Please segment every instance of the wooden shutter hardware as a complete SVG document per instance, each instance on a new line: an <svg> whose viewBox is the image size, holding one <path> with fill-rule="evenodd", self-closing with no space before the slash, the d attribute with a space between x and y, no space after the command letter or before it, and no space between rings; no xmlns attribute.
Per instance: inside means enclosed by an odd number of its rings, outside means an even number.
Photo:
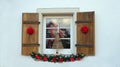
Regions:
<svg viewBox="0 0 120 67"><path fill-rule="evenodd" d="M23 46L40 46L40 44L23 44Z"/></svg>
<svg viewBox="0 0 120 67"><path fill-rule="evenodd" d="M89 47L87 46L91 47L90 46L92 47L92 45L90 44L77 44L74 46L78 47L82 46Z"/></svg>
<svg viewBox="0 0 120 67"><path fill-rule="evenodd" d="M89 20L79 20L74 23L88 23L92 21Z"/></svg>
<svg viewBox="0 0 120 67"><path fill-rule="evenodd" d="M38 21L24 21L23 24L40 24L40 22Z"/></svg>

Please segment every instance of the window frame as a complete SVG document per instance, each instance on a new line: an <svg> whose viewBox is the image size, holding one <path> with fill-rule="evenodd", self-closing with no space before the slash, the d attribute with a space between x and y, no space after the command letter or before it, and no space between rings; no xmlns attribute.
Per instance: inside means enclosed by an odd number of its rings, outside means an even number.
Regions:
<svg viewBox="0 0 120 67"><path fill-rule="evenodd" d="M72 15L73 17L73 23L74 23L73 26L74 30L73 28L73 32L75 32L73 35L74 35L72 40L74 45L70 46L74 48L73 50L72 48L72 54L76 54L76 46L75 48L76 41L76 26L74 22L75 22L77 18L77 12L79 12L79 8L49 8L51 9L47 8L38 8L37 11L38 14L39 12L39 21L41 22L39 26L39 31L40 29L39 34L39 41L40 45L39 52L42 53L43 53L43 49L44 51L43 46L43 38L42 40L43 36L44 32L43 34L43 28L44 24L43 19L44 16L50 16L61 15L65 16L63 15Z"/></svg>
<svg viewBox="0 0 120 67"><path fill-rule="evenodd" d="M56 53L56 49L50 49L46 48L46 23L46 18L58 18L56 19L61 18L70 18L71 20L69 30L70 28L70 35L74 35L73 34L73 16L44 16L43 21L43 25L44 25L43 29L44 31L45 30L44 32L43 30L43 42L44 46L43 44L43 51L44 49L43 53L48 54L55 54ZM73 40L73 36L72 36L68 39L70 39L70 48L68 49L62 48L64 49L58 49L60 50L59 53L66 54L71 54L71 50L74 48L72 47L73 43L72 40L73 42L72 38ZM65 38L59 38L62 39L67 39ZM59 29L60 29L60 28L59 27ZM50 37L50 39L51 39L51 38ZM53 38L52 37L52 39L53 39Z"/></svg>

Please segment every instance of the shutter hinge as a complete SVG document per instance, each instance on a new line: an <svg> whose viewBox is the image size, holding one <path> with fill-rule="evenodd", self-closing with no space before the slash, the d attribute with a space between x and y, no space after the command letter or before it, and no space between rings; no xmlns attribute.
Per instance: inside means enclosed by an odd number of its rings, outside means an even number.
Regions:
<svg viewBox="0 0 120 67"><path fill-rule="evenodd" d="M40 22L38 21L23 21L23 24L40 24Z"/></svg>
<svg viewBox="0 0 120 67"><path fill-rule="evenodd" d="M23 44L23 46L40 46L40 44Z"/></svg>
<svg viewBox="0 0 120 67"><path fill-rule="evenodd" d="M75 23L90 23L92 21L88 20L79 20L75 21Z"/></svg>
<svg viewBox="0 0 120 67"><path fill-rule="evenodd" d="M92 47L94 45L90 44L75 44L76 47L81 47L79 46L88 47Z"/></svg>

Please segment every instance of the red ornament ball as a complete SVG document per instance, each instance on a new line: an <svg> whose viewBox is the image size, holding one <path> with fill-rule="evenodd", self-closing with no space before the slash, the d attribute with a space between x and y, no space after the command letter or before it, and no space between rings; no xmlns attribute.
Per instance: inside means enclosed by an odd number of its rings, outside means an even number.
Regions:
<svg viewBox="0 0 120 67"><path fill-rule="evenodd" d="M76 57L78 58L76 59L80 61L82 59L80 57Z"/></svg>
<svg viewBox="0 0 120 67"><path fill-rule="evenodd" d="M44 56L43 59L43 61L47 61L47 56Z"/></svg>
<svg viewBox="0 0 120 67"><path fill-rule="evenodd" d="M60 58L59 61L59 62L63 62L64 60L64 58Z"/></svg>
<svg viewBox="0 0 120 67"><path fill-rule="evenodd" d="M82 28L81 26L81 32L84 33L88 33L88 27L87 26L83 26Z"/></svg>
<svg viewBox="0 0 120 67"><path fill-rule="evenodd" d="M40 56L38 55L36 55L36 59L40 60Z"/></svg>
<svg viewBox="0 0 120 67"><path fill-rule="evenodd" d="M27 28L27 32L30 36L31 35L34 33L34 29L32 27L28 27L30 28Z"/></svg>
<svg viewBox="0 0 120 67"><path fill-rule="evenodd" d="M56 57L53 57L52 60L52 62L56 62Z"/></svg>
<svg viewBox="0 0 120 67"><path fill-rule="evenodd" d="M70 61L74 61L75 60L72 56L70 59Z"/></svg>

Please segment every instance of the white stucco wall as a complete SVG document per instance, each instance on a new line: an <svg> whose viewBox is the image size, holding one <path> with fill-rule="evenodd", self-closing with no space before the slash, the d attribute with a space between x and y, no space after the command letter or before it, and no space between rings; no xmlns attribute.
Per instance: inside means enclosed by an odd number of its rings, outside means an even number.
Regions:
<svg viewBox="0 0 120 67"><path fill-rule="evenodd" d="M119 0L0 0L0 67L44 67L60 67L64 66L69 67L120 67L120 57L119 59L120 55L120 20L119 22L120 14L120 7ZM96 15L95 14L96 18L95 20L96 22L95 26L96 32L95 30L96 36L96 56L91 57L87 57L82 60L83 61L77 62L79 61L74 62L64 63L57 63L43 62L39 62L33 61L33 59L29 57L21 56L21 32L22 16L22 12L36 12L36 9L39 8L65 8L63 7L68 7L73 8L71 7L76 7L80 8L80 11L95 11Z"/></svg>

